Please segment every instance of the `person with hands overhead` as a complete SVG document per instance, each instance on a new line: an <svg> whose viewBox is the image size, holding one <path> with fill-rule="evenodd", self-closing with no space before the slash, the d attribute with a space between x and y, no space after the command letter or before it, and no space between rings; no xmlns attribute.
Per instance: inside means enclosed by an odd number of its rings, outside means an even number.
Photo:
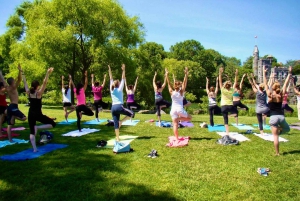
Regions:
<svg viewBox="0 0 300 201"><path fill-rule="evenodd" d="M294 83L293 81L293 86L294 84L293 88L296 95L297 100L297 104L298 116L298 120L300 120L300 87L297 88Z"/></svg>
<svg viewBox="0 0 300 201"><path fill-rule="evenodd" d="M137 109L138 110L139 110L141 106L137 103L136 104L135 97L135 93L137 86L138 81L138 77L137 76L134 87L133 85L128 85L127 87L127 82L125 79L125 87L127 95L127 102L126 100L127 109L131 109L131 107L133 107Z"/></svg>
<svg viewBox="0 0 300 201"><path fill-rule="evenodd" d="M62 87L63 103L63 108L65 113L64 117L65 115L66 122L68 122L68 118L69 114L73 112L75 109L76 108L72 105L71 100L71 90L72 86L71 81L72 80L70 74L69 76L69 81L68 85L64 85L64 76L62 76ZM69 113L68 111L69 108Z"/></svg>
<svg viewBox="0 0 300 201"><path fill-rule="evenodd" d="M110 90L112 101L112 106L111 111L114 123L115 132L116 136L116 141L120 141L119 134L119 130L121 126L124 121L130 118L134 118L135 115L134 112L126 108L124 108L123 103L123 90L126 77L125 76L125 64L122 64L122 77L121 82L118 80L113 80L112 71L111 73L111 68L108 64L109 75L110 79ZM120 121L120 116L122 114L126 116Z"/></svg>
<svg viewBox="0 0 300 201"><path fill-rule="evenodd" d="M81 82L77 83L76 87L71 77L70 76L71 84L73 87L74 91L77 101L76 111L77 121L77 126L80 133L81 131L81 127L80 122L83 114L84 115L89 116L93 116L94 114L92 110L88 107L86 105L86 100L85 91L87 87L88 83L87 72L86 70L84 74L85 78L85 81L84 86Z"/></svg>
<svg viewBox="0 0 300 201"><path fill-rule="evenodd" d="M4 78L2 74L2 71L0 71L0 137L2 137L2 126L4 122L6 117L6 112L8 111L6 111L8 106L6 100L6 94L7 90L5 84L4 85L5 81Z"/></svg>
<svg viewBox="0 0 300 201"><path fill-rule="evenodd" d="M98 81L94 82L94 74L91 74L92 82L92 90L94 97L94 98L95 116L97 120L98 121L99 121L99 117L98 117L100 106L103 108L109 107L108 106L108 104L104 102L103 103L102 96L102 92L106 82L106 73L104 76L103 81L101 86L100 83Z"/></svg>
<svg viewBox="0 0 300 201"><path fill-rule="evenodd" d="M216 87L211 86L209 89L209 80L206 76L206 90L208 97L208 102L209 100L208 107L210 118L210 125L213 126L214 126L214 120L213 118L214 114L219 114L221 113L221 109L217 104L217 94L219 89L218 88L218 76L216 79Z"/></svg>
<svg viewBox="0 0 300 201"><path fill-rule="evenodd" d="M185 98L185 93L183 96L183 106L186 107L187 107L191 105L191 102L189 101ZM176 79L175 75L173 73L173 83L175 83Z"/></svg>
<svg viewBox="0 0 300 201"><path fill-rule="evenodd" d="M56 123L50 118L42 113L42 96L46 88L50 74L52 73L54 69L50 67L47 71L47 72L42 85L40 86L39 82L35 80L31 82L31 87L29 88L24 74L22 75L26 93L29 97L30 102L30 106L28 114L28 122L30 129L30 140L33 148L33 152L37 152L38 151L36 145L36 136L38 129L43 129L52 128L56 126ZM42 123L43 125L36 126L37 121Z"/></svg>

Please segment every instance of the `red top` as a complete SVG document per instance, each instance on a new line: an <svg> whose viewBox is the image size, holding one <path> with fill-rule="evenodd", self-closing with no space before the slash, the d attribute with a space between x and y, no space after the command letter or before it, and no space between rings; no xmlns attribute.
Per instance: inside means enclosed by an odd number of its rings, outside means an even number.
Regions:
<svg viewBox="0 0 300 201"><path fill-rule="evenodd" d="M4 95L0 95L0 106L7 106L6 97L5 93Z"/></svg>

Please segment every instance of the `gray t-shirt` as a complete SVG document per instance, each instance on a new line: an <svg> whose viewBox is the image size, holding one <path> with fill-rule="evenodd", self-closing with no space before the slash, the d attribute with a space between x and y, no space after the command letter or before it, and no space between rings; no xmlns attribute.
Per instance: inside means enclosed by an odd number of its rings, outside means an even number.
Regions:
<svg viewBox="0 0 300 201"><path fill-rule="evenodd" d="M267 96L266 91L261 92L261 91L258 90L256 93L256 113L262 114L266 114L269 110L267 103Z"/></svg>

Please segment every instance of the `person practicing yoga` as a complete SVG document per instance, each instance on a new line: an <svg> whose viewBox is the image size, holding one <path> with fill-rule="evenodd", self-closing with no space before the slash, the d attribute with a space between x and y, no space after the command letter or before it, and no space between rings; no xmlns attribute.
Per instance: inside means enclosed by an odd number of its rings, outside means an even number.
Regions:
<svg viewBox="0 0 300 201"><path fill-rule="evenodd" d="M189 101L185 98L185 93L183 96L183 106L186 107L187 107L191 105L191 102ZM175 75L173 73L173 83L175 83L176 79Z"/></svg>
<svg viewBox="0 0 300 201"><path fill-rule="evenodd" d="M70 113L72 113L75 109L76 108L72 105L71 100L71 80L69 75L69 81L68 85L64 85L64 76L62 76L62 86L63 102L63 110L64 108L66 122L68 122L68 117ZM68 111L69 108L69 113Z"/></svg>
<svg viewBox="0 0 300 201"><path fill-rule="evenodd" d="M0 137L2 137L2 126L5 121L7 107L8 107L6 100L6 89L4 85L5 80L4 79L1 70L0 73Z"/></svg>
<svg viewBox="0 0 300 201"><path fill-rule="evenodd" d="M221 109L217 104L217 99L216 101L218 90L218 76L216 79L216 87L211 86L209 89L208 85L209 87L209 80L206 76L206 90L208 97L208 102L209 100L208 107L210 118L210 125L213 126L214 126L214 120L213 118L214 114L219 114L221 113Z"/></svg>
<svg viewBox="0 0 300 201"><path fill-rule="evenodd" d="M237 111L236 107L233 106L233 100L232 98L234 90L232 86L232 84L230 80L228 80L223 84L222 79L222 75L224 70L223 67L220 67L219 70L219 84L221 88L221 111L223 116L225 129L226 129L226 135L229 135L228 115L228 113L231 113L231 115L235 116L237 115ZM235 76L235 81L233 86L236 86L238 72L236 69Z"/></svg>
<svg viewBox="0 0 300 201"><path fill-rule="evenodd" d="M294 88L293 86L294 90L297 100L297 105L298 115L298 119L300 122L300 88L298 85L298 89L294 84Z"/></svg>
<svg viewBox="0 0 300 201"><path fill-rule="evenodd" d="M279 134L282 133L289 132L290 128L288 124L285 119L284 114L282 107L282 103L284 96L285 92L286 94L287 85L289 81L291 76L292 69L293 68L289 67L289 73L281 90L280 85L280 83L276 82L275 83L271 83L272 89L267 88L268 104L270 111L270 118L269 122L274 139L274 146L277 157L279 154ZM266 76L267 68L266 70L264 65L263 68L263 80L266 87L267 85L267 81Z"/></svg>
<svg viewBox="0 0 300 201"><path fill-rule="evenodd" d="M171 106L171 102L170 104L169 102L164 100L162 96L162 92L166 85L166 75L164 81L163 85L160 81L156 81L157 72L155 72L153 79L153 85L155 96L155 104L157 113L158 121L159 128L161 125L161 109L165 107L167 107L167 108Z"/></svg>
<svg viewBox="0 0 300 201"><path fill-rule="evenodd" d="M127 87L127 82L125 79L125 87L127 95L127 102L126 100L127 109L135 108L136 110L140 110L140 106L141 107L138 103L136 103L134 94L135 94L136 89L138 81L138 77L137 76L134 87L133 85L128 85Z"/></svg>
<svg viewBox="0 0 300 201"><path fill-rule="evenodd" d="M94 114L92 110L88 107L86 105L86 100L85 91L87 87L88 83L87 72L86 70L84 74L85 78L85 82L84 85L81 83L77 83L76 88L71 76L70 77L71 85L73 86L74 92L76 95L77 103L76 110L77 122L77 126L80 133L81 131L81 127L80 122L83 114L84 115L89 116L93 116Z"/></svg>
<svg viewBox="0 0 300 201"><path fill-rule="evenodd" d="M193 118L184 110L183 103L183 95L185 91L187 85L188 69L186 66L184 72L185 74L183 82L179 81L175 81L173 86L174 90L171 85L168 76L168 72L166 68L165 71L165 75L168 85L168 89L171 96L172 101L172 105L170 113L172 120L173 126L173 130L176 140L179 140L178 135L178 127L179 121L189 121Z"/></svg>
<svg viewBox="0 0 300 201"><path fill-rule="evenodd" d="M52 73L54 69L53 68L49 68L44 79L42 86L41 87L38 81L32 81L30 89L29 88L24 74L22 75L23 79L25 90L29 97L30 105L29 111L28 114L28 122L30 129L30 140L33 148L33 152L37 152L38 150L36 146L36 136L38 129L42 129L53 128L56 126L56 123L50 118L42 113L42 96L46 88L50 74ZM43 125L36 126L37 121L42 123Z"/></svg>
<svg viewBox="0 0 300 201"><path fill-rule="evenodd" d="M264 136L263 125L265 125L265 120L269 112L269 108L267 104L267 94L266 90L265 90L268 86L263 83L262 83L259 85L257 85L255 80L254 77L251 78L247 75L248 80L252 87L253 91L256 95L256 105L255 109L258 122L259 126L260 134Z"/></svg>
<svg viewBox="0 0 300 201"><path fill-rule="evenodd" d="M110 80L110 90L112 101L112 106L111 111L114 123L115 132L116 136L116 141L120 141L119 136L119 130L121 126L124 121L130 118L134 118L135 115L134 112L126 108L124 108L123 103L123 91L125 79L126 79L125 74L125 64L122 64L122 77L121 82L118 80L113 80L113 78L110 66L108 65L109 74ZM121 114L126 115L120 122L120 116Z"/></svg>
<svg viewBox="0 0 300 201"><path fill-rule="evenodd" d="M22 80L22 70L20 65L19 63L18 68L19 72L18 77L16 80L14 78L10 77L7 79L7 83L4 83L5 88L6 86L7 93L9 97L10 101L10 103L7 109L7 124L8 124L7 128L8 140L11 142L13 142L11 134L11 129L12 127L15 123L15 119L17 119L21 121L24 121L28 118L19 110L18 105L19 97L17 89L19 85Z"/></svg>
<svg viewBox="0 0 300 201"><path fill-rule="evenodd" d="M98 122L99 122L99 118L98 116L100 108L99 106L102 106L100 107L104 108L108 107L108 104L102 101L102 91L105 85L106 79L106 73L104 76L103 82L101 86L100 83L98 81L94 82L94 74L91 74L92 82L92 90L94 97L95 116Z"/></svg>
<svg viewBox="0 0 300 201"><path fill-rule="evenodd" d="M247 106L242 103L241 104L242 88L244 79L246 75L247 74L244 74L239 85L237 81L236 80L236 84L234 85L233 102L233 106L236 107L237 114L235 118L236 118L236 125L238 125L238 106L241 109L247 110L248 112L249 108ZM236 73L238 73L238 70L236 70Z"/></svg>
<svg viewBox="0 0 300 201"><path fill-rule="evenodd" d="M293 113L294 111L294 109L289 106L288 103L288 97L290 89L291 81L290 79L288 85L285 95L284 93L284 95L282 103L282 108L284 112Z"/></svg>

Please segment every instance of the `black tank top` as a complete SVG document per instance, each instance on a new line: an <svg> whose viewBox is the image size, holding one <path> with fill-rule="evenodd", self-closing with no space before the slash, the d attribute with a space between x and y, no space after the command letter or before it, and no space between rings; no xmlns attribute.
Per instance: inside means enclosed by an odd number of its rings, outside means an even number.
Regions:
<svg viewBox="0 0 300 201"><path fill-rule="evenodd" d="M282 102L269 102L268 104L270 111L270 115L284 115L284 113L282 107Z"/></svg>
<svg viewBox="0 0 300 201"><path fill-rule="evenodd" d="M30 94L29 97L30 105L29 112L38 113L42 113L42 109L41 111L42 105L42 99L37 98L37 94L36 93L36 98L34 98L30 97Z"/></svg>

